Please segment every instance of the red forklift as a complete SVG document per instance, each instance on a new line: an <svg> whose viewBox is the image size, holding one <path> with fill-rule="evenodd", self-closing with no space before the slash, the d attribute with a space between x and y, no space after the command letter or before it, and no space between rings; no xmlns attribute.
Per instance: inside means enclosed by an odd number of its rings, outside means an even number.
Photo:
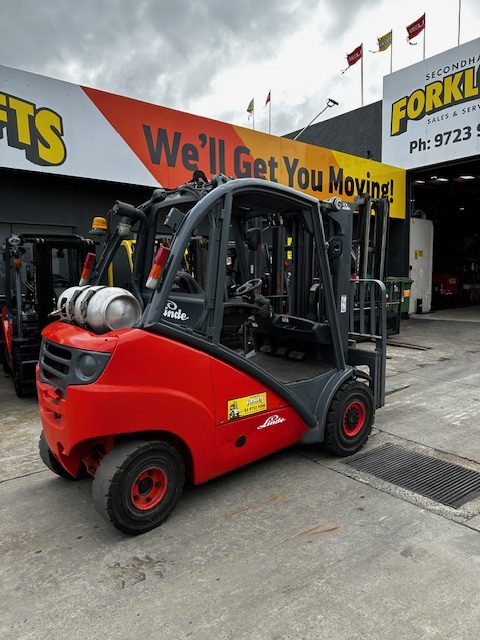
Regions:
<svg viewBox="0 0 480 640"><path fill-rule="evenodd" d="M385 287L379 280L351 279L353 207L339 200L321 201L276 183L255 179L229 179L219 176L191 207L171 205L151 233L169 230L155 254L147 281L137 284L136 295L126 289L95 284L69 288L58 299L59 320L44 328L37 382L42 427L39 450L45 464L56 474L71 479L93 476L92 494L97 510L118 529L130 534L141 534L159 525L174 509L186 480L197 485L298 442L320 445L339 457L352 455L364 445L372 429L375 409L383 406L385 395L386 325ZM146 210L118 204L126 221L147 221ZM134 263L138 270L142 261L139 253Z"/></svg>
<svg viewBox="0 0 480 640"><path fill-rule="evenodd" d="M21 397L35 394L35 369L40 348L42 330L51 320L48 315L55 309L59 295L69 286L78 283L83 263L87 253L93 250L94 242L76 235L33 234L13 235L6 240L3 250L3 258L5 269L5 299L0 308L0 356L4 371L12 375L16 394Z"/></svg>

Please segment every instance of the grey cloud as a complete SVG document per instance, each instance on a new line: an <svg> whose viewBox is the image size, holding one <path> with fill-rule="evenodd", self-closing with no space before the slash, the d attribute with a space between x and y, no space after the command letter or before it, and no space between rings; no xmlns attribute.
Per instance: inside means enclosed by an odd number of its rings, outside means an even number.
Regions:
<svg viewBox="0 0 480 640"><path fill-rule="evenodd" d="M186 0L167 1L141 0L135 4L127 0L85 1L81 3L58 0L43 4L26 0L20 0L14 3L7 3L3 10L0 44L0 59L5 64L52 75L94 85L111 91L136 95L144 99L176 106L187 105L190 99L207 93L218 72L231 64L267 56L278 48L280 42L317 7L318 0L267 2L259 6L258 0L244 0L235 3L215 0L193 3Z"/></svg>
<svg viewBox="0 0 480 640"><path fill-rule="evenodd" d="M0 30L0 59L3 64L88 85L188 111L194 99L210 94L220 72L239 65L267 59L281 48L282 41L308 20L313 12L324 12L337 36L357 16L360 8L381 0L276 0L238 0L234 2L223 0L205 0L198 2L187 0L85 0L51 0L41 3L31 0L18 0L3 3ZM308 102L276 111L275 131L288 131L310 114ZM220 119L233 119L233 114L226 113Z"/></svg>

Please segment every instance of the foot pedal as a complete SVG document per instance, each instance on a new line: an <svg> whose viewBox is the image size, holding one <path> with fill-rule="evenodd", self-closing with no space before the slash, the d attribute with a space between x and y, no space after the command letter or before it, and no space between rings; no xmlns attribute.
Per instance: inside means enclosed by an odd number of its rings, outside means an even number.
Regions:
<svg viewBox="0 0 480 640"><path fill-rule="evenodd" d="M283 347L278 347L275 353L275 355L280 357L284 357L286 356L288 351L287 347L281 346Z"/></svg>
<svg viewBox="0 0 480 640"><path fill-rule="evenodd" d="M289 354L288 358L298 361L302 361L305 357L306 354L303 352L295 351L291 351Z"/></svg>
<svg viewBox="0 0 480 640"><path fill-rule="evenodd" d="M262 345L259 350L260 350L260 352L269 354L272 353L272 347L269 345Z"/></svg>

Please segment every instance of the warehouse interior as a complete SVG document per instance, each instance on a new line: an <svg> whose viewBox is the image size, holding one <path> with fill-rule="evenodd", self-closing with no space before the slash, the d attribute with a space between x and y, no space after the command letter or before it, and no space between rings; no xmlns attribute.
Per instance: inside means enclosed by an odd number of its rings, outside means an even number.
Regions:
<svg viewBox="0 0 480 640"><path fill-rule="evenodd" d="M410 172L412 201L411 214L413 218L424 218L433 222L433 253L432 310L446 308L480 304L480 226L478 221L480 196L480 159L476 157L465 161L426 167Z"/></svg>

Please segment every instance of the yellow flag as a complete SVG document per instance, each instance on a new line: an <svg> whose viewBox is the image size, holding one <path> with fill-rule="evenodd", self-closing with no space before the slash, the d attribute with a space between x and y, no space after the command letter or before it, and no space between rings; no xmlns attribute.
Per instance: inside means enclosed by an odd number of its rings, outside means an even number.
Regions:
<svg viewBox="0 0 480 640"><path fill-rule="evenodd" d="M392 29L391 31L377 39L378 43L378 48L379 52L385 51L386 50L391 46L392 42Z"/></svg>
<svg viewBox="0 0 480 640"><path fill-rule="evenodd" d="M254 113L254 99L252 98L246 110L248 113L248 120Z"/></svg>

